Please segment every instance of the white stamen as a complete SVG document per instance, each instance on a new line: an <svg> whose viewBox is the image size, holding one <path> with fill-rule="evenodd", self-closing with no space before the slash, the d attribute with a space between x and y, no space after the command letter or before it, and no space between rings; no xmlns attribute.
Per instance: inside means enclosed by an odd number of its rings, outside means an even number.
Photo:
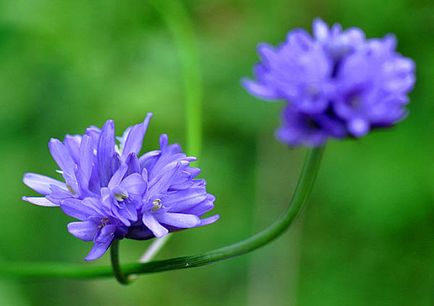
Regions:
<svg viewBox="0 0 434 306"><path fill-rule="evenodd" d="M68 184L66 184L66 186L69 192L73 195L77 194L76 193L74 189Z"/></svg>
<svg viewBox="0 0 434 306"><path fill-rule="evenodd" d="M109 223L109 218L107 217L103 217L105 218L102 218L99 225L98 224L98 229L101 229Z"/></svg>
<svg viewBox="0 0 434 306"><path fill-rule="evenodd" d="M152 203L153 205L152 210L153 212L157 211L162 208L162 203L161 199L155 199L155 201L154 199Z"/></svg>
<svg viewBox="0 0 434 306"><path fill-rule="evenodd" d="M129 197L125 194L123 193L119 193L114 195L116 200L119 202L121 202L128 198Z"/></svg>

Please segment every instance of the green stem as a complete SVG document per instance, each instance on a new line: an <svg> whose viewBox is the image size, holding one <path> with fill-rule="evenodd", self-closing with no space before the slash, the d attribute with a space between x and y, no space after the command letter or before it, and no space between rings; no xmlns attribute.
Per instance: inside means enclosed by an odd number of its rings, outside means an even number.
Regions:
<svg viewBox="0 0 434 306"><path fill-rule="evenodd" d="M202 98L202 86L198 47L194 31L194 26L188 13L180 1L164 0L151 0L149 3L159 14L167 26L173 37L180 61L185 100L186 143L187 144L186 151L189 155L199 158L201 150L202 130L201 118L202 114L201 102ZM140 259L141 262L147 262L157 255L169 240L172 235L168 235L164 237L154 241ZM195 165L198 166L198 161Z"/></svg>
<svg viewBox="0 0 434 306"><path fill-rule="evenodd" d="M180 61L185 100L186 140L187 146L186 150L188 154L198 157L201 151L202 128L201 124L202 108L201 104L202 96L202 84L199 55L199 52L193 24L187 11L181 1L165 0L151 0L149 3L160 15L163 20L166 24L174 40L175 45Z"/></svg>
<svg viewBox="0 0 434 306"><path fill-rule="evenodd" d="M210 264L248 253L269 243L283 233L294 221L301 210L312 190L319 168L324 148L318 148L309 151L296 187L288 208L284 214L270 226L257 234L247 239L237 243L199 255L182 257L143 263L122 264L121 268L125 276L139 274L143 274L182 269L202 266ZM113 277L113 272L110 266L94 266L70 265L51 263L6 263L0 262L0 277L31 278L65 278L88 279L106 277Z"/></svg>
<svg viewBox="0 0 434 306"><path fill-rule="evenodd" d="M129 280L127 276L125 276L121 269L119 257L119 244L120 240L116 239L115 240L114 239L110 248L110 252L111 262L113 273L120 284L127 285L128 285L130 281Z"/></svg>

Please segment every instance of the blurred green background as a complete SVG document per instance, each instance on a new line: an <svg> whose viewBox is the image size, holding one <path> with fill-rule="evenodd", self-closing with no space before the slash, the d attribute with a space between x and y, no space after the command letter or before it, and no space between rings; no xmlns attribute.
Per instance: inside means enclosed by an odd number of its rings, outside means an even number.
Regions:
<svg viewBox="0 0 434 306"><path fill-rule="evenodd" d="M417 65L417 86L411 95L410 116L393 129L374 133L359 141L330 142L315 189L307 209L294 227L276 241L252 254L203 268L145 276L129 287L121 287L113 279L92 281L20 281L0 280L0 305L178 305L217 305L279 306L356 305L434 306L434 127L432 118L434 114L434 4L428 0L350 0L346 1L282 0L190 0L183 3L191 17L197 36L203 85L204 143L200 161L209 189L217 198L215 211L221 215L220 221L209 227L177 233L158 257L163 258L202 252L245 238L269 224L282 212L291 195L305 153L304 149L290 150L273 139L281 104L265 104L248 95L240 86L239 78L251 75L251 67L257 61L256 44L262 41L276 43L283 40L287 31L295 27L309 27L314 17L322 17L326 22L362 27L371 38L394 32L399 40L399 51L415 60ZM155 112L146 140L146 149L156 148L159 133L169 133L171 141L185 144L184 95L179 55L170 32L159 14L143 0L99 1L0 0L0 192L2 196L0 215L0 256L3 260L80 262L91 246L67 234L66 225L70 219L57 210L40 208L21 201L20 196L32 194L21 182L23 173L29 171L52 175L56 166L48 154L47 143L50 137L62 137L67 133L82 133L89 124L101 125L108 117L116 120L118 132L142 120L147 112ZM136 261L150 242L126 241L122 243L122 261ZM106 257L93 264L109 264Z"/></svg>

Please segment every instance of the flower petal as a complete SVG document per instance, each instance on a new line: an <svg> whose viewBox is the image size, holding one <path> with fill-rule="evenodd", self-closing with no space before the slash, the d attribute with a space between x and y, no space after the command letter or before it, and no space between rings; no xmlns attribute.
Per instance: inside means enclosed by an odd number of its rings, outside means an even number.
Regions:
<svg viewBox="0 0 434 306"><path fill-rule="evenodd" d="M82 137L79 135L66 135L64 139L64 144L67 149L68 150L70 155L74 161L74 162L78 162L79 158L80 142L81 144Z"/></svg>
<svg viewBox="0 0 434 306"><path fill-rule="evenodd" d="M200 226L203 226L211 224L217 221L220 217L219 215L215 215L204 219L201 219L201 221Z"/></svg>
<svg viewBox="0 0 434 306"><path fill-rule="evenodd" d="M73 189L76 193L78 190L78 186L75 174L76 165L73 159L64 144L57 139L51 139L49 143L49 149L53 158L56 162L63 172L62 174L66 181Z"/></svg>
<svg viewBox="0 0 434 306"><path fill-rule="evenodd" d="M352 135L353 135L356 137L360 137L366 135L369 131L369 124L366 120L358 118L355 119L351 120L350 120L348 124L348 129Z"/></svg>
<svg viewBox="0 0 434 306"><path fill-rule="evenodd" d="M164 213L162 214L157 216L158 221L161 223L180 228L189 228L197 226L201 223L201 220L195 215L176 213Z"/></svg>
<svg viewBox="0 0 434 306"><path fill-rule="evenodd" d="M109 189L110 188L113 188L119 185L124 177L128 169L128 168L127 164L123 163L113 175L110 180L108 184Z"/></svg>
<svg viewBox="0 0 434 306"><path fill-rule="evenodd" d="M274 89L267 85L247 79L243 79L242 82L242 86L251 94L259 98L261 98L269 101L271 100L275 100L281 98L280 96Z"/></svg>
<svg viewBox="0 0 434 306"><path fill-rule="evenodd" d="M152 116L152 113L148 113L143 123L133 126L126 137L125 143L122 147L122 160L125 160L130 153L138 154L140 152L145 134L150 120Z"/></svg>
<svg viewBox="0 0 434 306"><path fill-rule="evenodd" d="M44 197L22 197L23 200L36 205L46 207L58 207L59 205L54 203L50 201Z"/></svg>
<svg viewBox="0 0 434 306"><path fill-rule="evenodd" d="M51 188L52 192L48 195L47 196L48 199L54 203L60 204L62 200L69 198L74 198L73 194L69 191L59 187L55 185L51 185Z"/></svg>
<svg viewBox="0 0 434 306"><path fill-rule="evenodd" d="M132 218L133 219L130 215L129 211L128 210L124 208L120 208L115 205L112 205L111 211L114 216L121 222L126 226L131 226L130 216ZM137 221L135 220L133 220L133 221Z"/></svg>
<svg viewBox="0 0 434 306"><path fill-rule="evenodd" d="M107 213L103 208L103 204L102 204L100 199L98 198L89 197L82 200L83 205L84 205L90 209L92 209L95 213L91 214L94 215L96 214L101 216L103 215L107 215Z"/></svg>
<svg viewBox="0 0 434 306"><path fill-rule="evenodd" d="M127 175L129 175L133 173L140 173L141 171L139 159L135 153L130 153L126 159L125 162L127 164L128 168Z"/></svg>
<svg viewBox="0 0 434 306"><path fill-rule="evenodd" d="M50 187L51 185L55 185L61 188L66 189L66 187L65 183L59 181L43 175L32 173L26 173L24 176L23 181L25 185L26 185L35 191L41 194L46 195L52 192Z"/></svg>
<svg viewBox="0 0 434 306"><path fill-rule="evenodd" d="M110 191L107 187L103 187L100 191L101 194L101 198L102 208L105 210L111 211L110 210L113 204L113 200L112 195Z"/></svg>
<svg viewBox="0 0 434 306"><path fill-rule="evenodd" d="M156 194L161 193L167 191L170 186L171 181L175 178L177 173L181 166L186 166L184 165L189 162L187 162L179 161L181 162L176 162L164 167L163 171L161 171L158 175L151 179L149 183L148 188L151 193Z"/></svg>
<svg viewBox="0 0 434 306"><path fill-rule="evenodd" d="M124 212L124 210L120 203L118 203L111 192L108 188L105 187L101 189L101 197L102 207L104 211L108 212L115 217L126 226L130 226L131 224L129 217L128 219L129 213L129 211Z"/></svg>
<svg viewBox="0 0 434 306"><path fill-rule="evenodd" d="M168 143L168 135L166 134L162 134L161 136L160 134L160 139L159 141L160 145L160 149L163 150L167 147Z"/></svg>
<svg viewBox="0 0 434 306"><path fill-rule="evenodd" d="M153 215L149 214L144 214L142 218L143 224L150 230L151 230L154 235L159 238L165 236L167 233L168 235L168 230L164 227L157 221Z"/></svg>
<svg viewBox="0 0 434 306"><path fill-rule="evenodd" d="M326 40L328 38L329 34L329 30L327 24L322 20L318 18L314 20L313 25L313 32L314 36L318 41L322 42Z"/></svg>
<svg viewBox="0 0 434 306"><path fill-rule="evenodd" d="M97 233L98 229L98 228L97 224L91 221L85 221L83 222L72 222L68 224L68 229L69 233L70 233L76 237L84 241L92 241L95 237Z"/></svg>
<svg viewBox="0 0 434 306"><path fill-rule="evenodd" d="M82 201L77 199L71 198L70 198L68 199L63 200L60 206L64 212L66 214L77 219L81 220L85 220L92 216L98 215L97 214L93 208L86 204L86 201Z"/></svg>
<svg viewBox="0 0 434 306"><path fill-rule="evenodd" d="M91 137L87 135L84 135L81 142L80 149L80 158L79 163L80 167L80 171L84 181L88 184L92 174L92 170L94 155L94 145Z"/></svg>
<svg viewBox="0 0 434 306"><path fill-rule="evenodd" d="M95 239L95 243L92 249L84 260L89 261L97 259L101 257L107 250L110 246L115 236L115 232L117 228L115 225L111 224L104 226L100 231Z"/></svg>
<svg viewBox="0 0 434 306"><path fill-rule="evenodd" d="M170 212L180 212L185 210L191 208L196 205L207 199L207 194L205 188L200 187L198 188L189 188L172 194L168 197L163 200L165 208L166 206Z"/></svg>
<svg viewBox="0 0 434 306"><path fill-rule="evenodd" d="M161 155L161 151L159 150L153 150L155 151L151 151L144 154L139 158L139 161L141 168L152 169L158 159Z"/></svg>
<svg viewBox="0 0 434 306"><path fill-rule="evenodd" d="M128 191L128 193L139 195L143 194L143 193L146 189L147 185L145 181L143 180L142 175L138 174L139 173L134 173L125 178L121 183L120 186Z"/></svg>
<svg viewBox="0 0 434 306"><path fill-rule="evenodd" d="M112 174L111 164L113 156L115 152L115 144L114 123L112 120L108 120L103 127L101 133L99 140L97 152L97 157L99 174L100 182L101 186L107 186L109 181Z"/></svg>
<svg viewBox="0 0 434 306"><path fill-rule="evenodd" d="M116 206L113 206L112 209L113 213L118 217L120 221L124 223L124 225L129 226L132 224L130 223L137 221L138 217L138 215L135 201L125 200L127 201L122 202L120 207Z"/></svg>
<svg viewBox="0 0 434 306"><path fill-rule="evenodd" d="M85 259L87 261L92 261L97 259L101 257L105 254L107 250L110 246L113 240L113 239L102 242L95 242L93 247Z"/></svg>

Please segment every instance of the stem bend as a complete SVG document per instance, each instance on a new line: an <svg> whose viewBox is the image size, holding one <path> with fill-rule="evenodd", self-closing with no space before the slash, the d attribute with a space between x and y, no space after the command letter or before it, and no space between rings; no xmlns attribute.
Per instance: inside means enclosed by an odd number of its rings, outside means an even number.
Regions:
<svg viewBox="0 0 434 306"><path fill-rule="evenodd" d="M128 276L125 276L121 269L119 257L119 246L120 240L116 239L114 239L111 245L110 250L111 266L112 264L113 273L118 282L123 285L128 285L130 282Z"/></svg>
<svg viewBox="0 0 434 306"><path fill-rule="evenodd" d="M304 165L295 190L288 208L285 213L270 226L253 236L247 239L231 245L198 255L181 257L143 263L134 263L119 265L118 256L117 244L114 250L112 248L112 261L115 255L115 263L114 270L116 278L121 281L128 281L127 277L139 274L144 274L197 267L206 265L238 256L248 253L269 243L283 233L293 222L301 210L312 190L319 168L324 149L322 148L316 148L309 151L306 157ZM19 278L60 278L83 279L91 279L114 276L111 266L90 266L56 263L28 263L0 262L0 277Z"/></svg>

